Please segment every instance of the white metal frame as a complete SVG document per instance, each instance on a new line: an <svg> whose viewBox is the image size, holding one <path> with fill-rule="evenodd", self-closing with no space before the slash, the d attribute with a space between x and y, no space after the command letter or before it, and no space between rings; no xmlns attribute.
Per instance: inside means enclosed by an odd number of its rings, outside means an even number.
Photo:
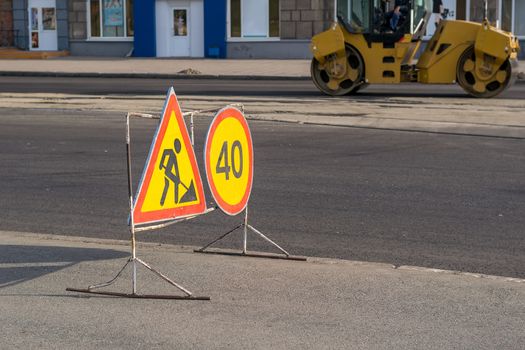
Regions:
<svg viewBox="0 0 525 350"><path fill-rule="evenodd" d="M130 216L131 254L126 263L112 279L106 282L90 285L86 289L78 288L66 288L67 291L85 293L133 298L162 299L208 300L210 300L210 297L204 296L194 296L193 293L174 281L139 258L136 253L136 232L140 230L135 225L133 215L133 209L134 203L131 173L130 118L135 117L151 119L160 119L150 114L128 112L126 116L126 142L128 185ZM146 295L137 293L137 264L141 265L172 286L183 292L184 296L174 295ZM126 268L130 263L132 267L131 293L127 293L107 291L99 291L99 289L112 285L121 275ZM190 219L191 217L173 221L162 226L160 225L151 226L143 229L152 229L166 226L170 224Z"/></svg>
<svg viewBox="0 0 525 350"><path fill-rule="evenodd" d="M124 265L112 279L106 282L90 285L86 288L66 288L66 291L132 298L161 299L205 300L210 300L209 296L196 296L190 291L168 277L158 270L152 267L137 256L136 232L157 229L169 226L173 224L192 219L200 215L206 214L216 209L207 209L204 213L176 219L171 221L159 224L137 227L135 223L133 214L134 204L131 169L131 143L130 120L132 118L160 119L160 117L144 113L128 112L126 115L126 143L127 165L129 206L130 211L129 218L129 225L131 245L131 255ZM137 293L137 265L141 265L161 279L185 294L183 296L177 295L157 295L141 294ZM114 284L129 264L132 268L131 285L131 293L127 293L98 290L101 288L107 287ZM200 111L182 113L183 117L190 116L191 140L192 146L194 142L194 114L202 112Z"/></svg>
<svg viewBox="0 0 525 350"><path fill-rule="evenodd" d="M124 24L123 26L124 36L120 37L108 37L103 36L103 0L99 0L99 7L100 29L100 37L95 37L91 36L91 15L90 0L86 0L86 14L87 36L87 41L111 41L126 42L130 42L134 40L134 36L127 36L127 1L123 0Z"/></svg>
<svg viewBox="0 0 525 350"><path fill-rule="evenodd" d="M268 25L267 30L266 37L245 37L243 33L243 27L244 29L243 20L242 9L244 0L240 0L241 6L241 37L231 37L231 0L227 0L227 18L226 22L227 30L227 41L230 42L270 42L281 41L280 37L281 25L280 26L281 16L280 18L281 4L282 0L279 0L279 37L270 37L269 18L269 4L270 0L265 0L267 5L266 8L266 12Z"/></svg>

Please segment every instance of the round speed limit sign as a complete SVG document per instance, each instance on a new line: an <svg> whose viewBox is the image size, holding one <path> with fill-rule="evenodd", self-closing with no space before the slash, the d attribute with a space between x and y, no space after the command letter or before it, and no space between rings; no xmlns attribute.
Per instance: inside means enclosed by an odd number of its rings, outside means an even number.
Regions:
<svg viewBox="0 0 525 350"><path fill-rule="evenodd" d="M238 215L246 206L250 196L253 178L253 150L251 134L247 123L241 111L232 107L226 107L218 112L211 124L206 139L204 156L207 178L211 192L218 206L228 215Z"/></svg>

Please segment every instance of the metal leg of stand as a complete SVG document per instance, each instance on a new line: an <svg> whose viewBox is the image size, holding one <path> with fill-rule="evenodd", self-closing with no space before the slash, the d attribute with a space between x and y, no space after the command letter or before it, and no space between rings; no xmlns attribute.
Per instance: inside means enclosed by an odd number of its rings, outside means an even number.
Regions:
<svg viewBox="0 0 525 350"><path fill-rule="evenodd" d="M136 259L134 259L133 262L132 280L132 294L137 294L137 272L136 263Z"/></svg>
<svg viewBox="0 0 525 350"><path fill-rule="evenodd" d="M139 258L130 258L123 267L113 279L107 282L90 286L86 289L70 288L66 288L67 291L84 293L100 295L133 298L162 299L191 300L210 300L210 297L204 296L194 296L191 292L169 278L159 271L155 269ZM145 295L136 293L136 278L133 278L133 284L134 290L132 294L107 291L96 291L95 289L108 286L114 283L128 265L130 263L134 264L133 269L135 269L137 262L171 285L177 288L185 294L185 296L171 295Z"/></svg>
<svg viewBox="0 0 525 350"><path fill-rule="evenodd" d="M301 261L305 261L308 260L304 257L290 255L287 251L252 226L248 224L248 207L246 207L245 214L243 222L231 230L199 249L195 249L194 252L200 253L217 254L223 255L256 257L260 258L281 259ZM218 250L206 251L207 248L225 237L241 227L243 228L243 246L241 252L234 252L222 250ZM278 249L284 256L280 254L266 253L257 253L253 252L249 253L247 249L247 244L248 228Z"/></svg>
<svg viewBox="0 0 525 350"><path fill-rule="evenodd" d="M190 116L190 129L191 145L194 146L194 113L191 113Z"/></svg>
<svg viewBox="0 0 525 350"><path fill-rule="evenodd" d="M285 250L281 247L266 236L252 226L248 224L246 228L249 228L254 232L271 244L277 248L283 253L287 256L290 256L290 254Z"/></svg>
<svg viewBox="0 0 525 350"><path fill-rule="evenodd" d="M138 258L135 259L135 260L154 273L162 279L164 280L173 286L177 288L183 292L188 296L192 296L192 293L163 274L157 270L153 268L148 264Z"/></svg>
<svg viewBox="0 0 525 350"><path fill-rule="evenodd" d="M209 243L203 247L199 249L194 250L194 252L203 252L209 247L215 243L221 240L236 230L240 228L243 224L239 224L239 225L222 235L216 239Z"/></svg>
<svg viewBox="0 0 525 350"><path fill-rule="evenodd" d="M246 206L245 212L245 216L243 226L243 231L244 236L243 243L243 253L246 254L247 252L247 235L248 231L247 227L248 223L248 206Z"/></svg>
<svg viewBox="0 0 525 350"><path fill-rule="evenodd" d="M130 124L130 117L129 112L126 118L126 142L127 164L128 186L128 193L130 216L130 225L131 247L131 252L132 256L131 259L133 264L132 275L132 294L135 295L137 294L137 280L136 257L136 246L135 227L133 211L133 190L132 185L131 162L131 148L130 141L131 143Z"/></svg>
<svg viewBox="0 0 525 350"><path fill-rule="evenodd" d="M134 228L133 219L131 219L131 229L130 227L132 242L132 273L132 293L133 295L137 294L137 268L136 263L137 259L136 254L136 242ZM132 218L132 213L131 216Z"/></svg>
<svg viewBox="0 0 525 350"><path fill-rule="evenodd" d="M147 294L128 293L124 293L108 291L98 291L94 289L98 288L103 287L113 283L116 278L108 283L105 283L88 287L88 289L66 288L66 291L108 296L131 298L154 299L161 299L184 300L210 300L210 297L206 296L194 296L187 290L168 278L158 271L149 267L150 266L139 259L135 260L153 272L171 285L176 287L185 293L185 296L173 295L161 295L155 294L151 295ZM130 260L127 262L131 262L131 258Z"/></svg>
<svg viewBox="0 0 525 350"><path fill-rule="evenodd" d="M125 269L132 260L132 258L130 258L121 269L114 278L107 282L102 283L88 286L87 290L92 290L108 286L112 285L120 276Z"/></svg>

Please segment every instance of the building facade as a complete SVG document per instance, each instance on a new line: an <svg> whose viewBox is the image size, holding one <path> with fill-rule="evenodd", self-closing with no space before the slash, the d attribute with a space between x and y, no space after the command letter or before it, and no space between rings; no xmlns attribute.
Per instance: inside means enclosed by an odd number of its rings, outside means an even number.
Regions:
<svg viewBox="0 0 525 350"><path fill-rule="evenodd" d="M327 28L333 17L333 0L167 0L145 1L135 0L136 11L146 15L135 17L135 56L158 57L170 57L185 56L189 57L246 58L301 58L310 56L308 45L312 35Z"/></svg>
<svg viewBox="0 0 525 350"><path fill-rule="evenodd" d="M72 55L90 56L183 57L245 58L310 58L309 43L312 36L328 28L334 17L334 0L0 0L0 46L10 46L28 50L69 50ZM519 56L525 59L525 0L489 0L488 16L493 25L518 35L523 49ZM483 0L443 0L446 19L469 20L479 22L483 19ZM433 32L432 19L427 30L427 40Z"/></svg>

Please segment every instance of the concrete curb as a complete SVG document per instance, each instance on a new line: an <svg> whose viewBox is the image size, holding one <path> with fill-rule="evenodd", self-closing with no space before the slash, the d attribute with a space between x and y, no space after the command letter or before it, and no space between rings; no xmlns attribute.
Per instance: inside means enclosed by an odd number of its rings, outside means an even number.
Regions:
<svg viewBox="0 0 525 350"><path fill-rule="evenodd" d="M354 260L334 258L304 256L308 259L301 263L312 264L332 265L359 266L373 268L391 269L409 271L416 271L426 273L453 275L479 279L485 279L515 283L525 283L525 279L512 277L485 274L435 268L419 266L403 265L395 265L390 263L380 262ZM38 241L44 243L50 243L55 242L59 244L64 243L103 245L116 246L126 248L130 248L130 242L127 240L122 240L102 238L77 236L68 236L56 234L7 231L0 231L0 236L15 237ZM173 251L186 254L195 254L194 249L200 248L200 246L182 245L163 243L143 242L137 241L137 248L150 248L167 251ZM238 252L238 250L222 248L223 252ZM255 254L264 252L253 251Z"/></svg>
<svg viewBox="0 0 525 350"><path fill-rule="evenodd" d="M312 79L307 76L277 76L249 75L245 76L237 75L217 75L201 74L197 75L187 74L169 74L147 73L108 73L86 72L72 73L74 72L43 72L21 71L0 71L0 76L27 77L62 77L71 78L75 77L90 78L128 78L151 79L182 79L211 80L285 80L300 81Z"/></svg>

